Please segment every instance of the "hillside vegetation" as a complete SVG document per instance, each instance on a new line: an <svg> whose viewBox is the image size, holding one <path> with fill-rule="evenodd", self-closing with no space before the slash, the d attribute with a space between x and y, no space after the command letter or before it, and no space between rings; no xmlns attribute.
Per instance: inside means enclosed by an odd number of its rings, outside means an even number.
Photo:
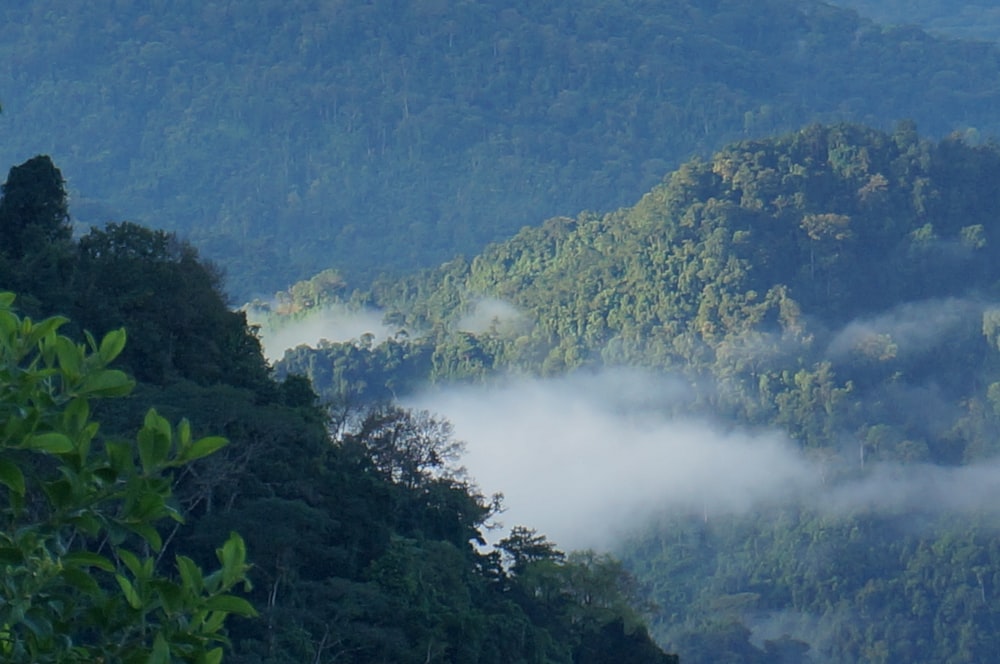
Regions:
<svg viewBox="0 0 1000 664"><path fill-rule="evenodd" d="M352 296L355 303L380 307L398 334L381 342L371 339L289 350L278 370L307 373L328 398L346 402L396 398L427 382L488 382L498 371L553 375L602 366L635 365L684 375L694 396L682 411L745 426L782 429L824 478L811 503L780 504L751 516L668 513L621 548L630 567L653 588L661 611L655 634L689 662L840 661L898 662L987 661L996 648L996 517L987 497L1000 433L1000 355L997 301L1000 194L990 181L1000 169L1000 147L921 139L909 122L889 133L854 125L813 126L777 138L736 142L705 160L688 161L633 206L611 213L551 219L477 255ZM787 638L751 642L751 629L782 624ZM324 291L302 283L288 295L322 297Z"/></svg>
<svg viewBox="0 0 1000 664"><path fill-rule="evenodd" d="M978 0L974 2L954 2L947 0L838 0L830 4L853 8L861 15L887 25L916 25L932 33L967 39L987 39L993 41L1000 39L1000 5L994 0Z"/></svg>
<svg viewBox="0 0 1000 664"><path fill-rule="evenodd" d="M995 46L938 39L913 28L883 28L846 10L810 0L648 2L643 0L560 3L419 0L360 3L185 1L150 5L105 0L69 10L52 0L8 5L0 11L0 71L3 75L4 159L11 164L47 152L69 172L75 218L86 225L126 219L179 233L225 270L227 292L241 298L269 293L332 266L357 286L383 270L396 274L468 254L549 216L628 205L693 154L705 154L728 141L797 128L809 122L853 120L887 128L901 118L914 118L923 131L938 138L955 131L995 135L1000 84Z"/></svg>
<svg viewBox="0 0 1000 664"><path fill-rule="evenodd" d="M515 528L495 546L487 547L483 535L502 502L483 495L460 468L461 445L448 423L427 413L370 405L329 417L304 378L274 380L244 315L227 309L217 275L192 247L171 235L129 223L115 223L73 239L63 175L45 155L11 168L0 197L0 291L17 290L0 296L0 411L4 412L0 459L0 618L0 653L6 661L58 662L79 661L225 662L425 662L598 664L611 658L655 664L676 662L653 643L643 625L642 595L616 559L591 552L564 553L543 535L527 527ZM243 617L223 627L228 612ZM31 317L11 312L12 301Z"/></svg>

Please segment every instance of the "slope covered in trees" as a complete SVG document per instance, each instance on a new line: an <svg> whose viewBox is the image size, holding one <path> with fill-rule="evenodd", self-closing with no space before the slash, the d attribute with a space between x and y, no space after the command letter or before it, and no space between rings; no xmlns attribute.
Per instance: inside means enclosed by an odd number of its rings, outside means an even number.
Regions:
<svg viewBox="0 0 1000 664"><path fill-rule="evenodd" d="M909 116L934 137L974 128L985 135L997 133L998 52L992 45L944 41L911 28L882 28L846 10L810 0L652 2L637 0L561 3L415 0L365 3L189 1L149 5L106 0L70 10L47 0L6 6L0 13L0 70L4 75L4 160L12 164L44 150L71 172L75 215L88 224L124 218L183 233L226 270L228 291L243 297L268 293L332 265L357 285L381 270L397 273L471 253L547 216L627 205L691 155L716 149L725 141L796 128L808 122L850 120L885 126Z"/></svg>
<svg viewBox="0 0 1000 664"><path fill-rule="evenodd" d="M619 563L604 554L565 554L538 532L520 527L494 547L486 547L482 535L500 503L482 495L457 464L461 446L444 420L394 407L358 409L329 420L304 378L274 381L243 315L227 309L213 268L176 237L133 224L112 224L73 239L62 175L48 157L36 157L10 171L0 201L0 288L22 291L21 305L33 316L72 312L74 319L48 318L37 325L8 311L12 296L0 295L0 409L6 414L0 456L0 569L2 580L0 654L12 661L220 662L226 642L226 662L555 662L597 664L612 654L626 662L675 663L651 641L639 611L641 597ZM87 397L123 395L133 383L122 369L137 379L131 397L89 406ZM254 585L246 594L258 611L228 592L245 577ZM81 338L93 333L87 347L55 334L57 328ZM246 617L221 630L226 612ZM173 430L167 422L184 417L190 420Z"/></svg>
<svg viewBox="0 0 1000 664"><path fill-rule="evenodd" d="M888 25L916 25L932 33L970 39L985 39L996 41L1000 38L1000 7L995 0L977 0L972 2L940 0L837 0L834 4L855 9L861 15Z"/></svg>
<svg viewBox="0 0 1000 664"><path fill-rule="evenodd" d="M734 143L705 160L688 161L630 209L549 220L485 251L470 261L460 260L353 296L354 302L379 307L398 334L382 342L332 343L289 351L279 369L307 372L330 398L360 401L398 396L426 381L486 381L499 370L554 376L583 368L623 364L669 371L684 376L693 395L686 414L710 415L732 425L782 429L816 472L813 501L776 505L753 517L670 514L623 547L628 565L654 587L662 612L656 635L688 661L853 661L896 662L983 661L999 647L993 622L1000 603L994 584L996 513L990 502L1000 430L1000 358L997 341L1000 228L995 221L1000 195L991 180L1000 169L1000 148L952 139L922 140L909 122L890 133L853 125L813 126L777 138ZM788 638L751 641L751 632L765 623L784 626Z"/></svg>

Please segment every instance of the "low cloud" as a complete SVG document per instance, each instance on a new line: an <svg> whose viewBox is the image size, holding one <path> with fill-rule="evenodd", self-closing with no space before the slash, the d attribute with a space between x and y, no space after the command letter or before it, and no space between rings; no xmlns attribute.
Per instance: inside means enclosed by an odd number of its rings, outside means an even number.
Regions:
<svg viewBox="0 0 1000 664"><path fill-rule="evenodd" d="M863 348L879 337L892 344L894 353L905 354L917 354L927 352L938 346L964 326L981 324L981 316L985 307L982 303L956 298L946 298L903 304L875 317L853 321L834 336L828 348L828 355L834 358L846 356Z"/></svg>
<svg viewBox="0 0 1000 664"><path fill-rule="evenodd" d="M608 371L557 379L512 379L493 386L455 388L426 392L406 405L436 412L453 423L456 437L468 445L462 462L483 493L503 492L507 511L498 517L506 530L517 524L535 528L564 549L592 548L609 549L621 538L664 512L695 514L707 518L722 514L745 514L775 506L796 505L835 515L874 510L894 514L956 512L991 510L1000 485L1000 461L960 468L869 464L861 474L857 458L820 459L806 454L778 431L751 431L699 418L668 415L682 410L690 396L681 382L634 371Z"/></svg>
<svg viewBox="0 0 1000 664"><path fill-rule="evenodd" d="M607 548L618 537L664 509L683 509L700 513L741 512L778 500L819 481L820 475L778 433L729 430L699 420L664 417L661 410L689 397L679 383L635 372L612 371L593 375L550 380L517 380L493 387L446 390L421 396L412 405L439 413L454 423L456 437L468 443L463 462L484 493L503 492L507 511L499 517L505 527L524 525L537 529L564 548Z"/></svg>
<svg viewBox="0 0 1000 664"><path fill-rule="evenodd" d="M501 331L518 329L525 324L526 320L523 313L510 303L494 298L484 298L477 300L471 310L459 320L457 325L459 330L473 333L484 333L494 328Z"/></svg>
<svg viewBox="0 0 1000 664"><path fill-rule="evenodd" d="M317 348L323 341L332 342L358 341L365 334L373 334L373 343L379 343L396 332L382 323L382 313L370 309L354 310L342 305L311 310L300 317L267 317L263 312L250 309L247 313L249 322L260 326L259 332L266 359L273 362L283 357L285 351L304 345Z"/></svg>

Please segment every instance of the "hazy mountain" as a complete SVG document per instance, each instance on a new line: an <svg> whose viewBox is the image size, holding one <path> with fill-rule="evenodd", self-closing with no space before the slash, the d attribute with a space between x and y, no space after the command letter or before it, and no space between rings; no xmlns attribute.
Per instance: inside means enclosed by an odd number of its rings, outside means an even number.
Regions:
<svg viewBox="0 0 1000 664"><path fill-rule="evenodd" d="M798 128L811 121L858 120L885 127L907 116L932 137L966 129L995 134L998 87L997 51L991 46L945 41L912 29L886 29L826 4L802 0L649 2L644 0L561 4L423 1L360 3L186 1L152 5L106 0L73 9L46 0L0 9L0 70L5 75L2 160L13 164L39 153L49 153L68 174L75 218L83 224L130 220L183 233L228 273L227 289L240 296L267 294L322 269L336 267L355 285L383 269L397 274L478 250L548 216L627 205L693 154L705 154L732 139Z"/></svg>
<svg viewBox="0 0 1000 664"><path fill-rule="evenodd" d="M278 370L306 373L335 400L403 399L453 418L457 434L469 441L469 468L492 484L513 477L505 491L516 521L530 520L574 545L617 546L643 582L656 589L656 635L685 661L864 661L986 661L996 648L992 618L1000 607L991 571L1000 560L994 541L1000 522L992 497L999 483L1000 361L997 340L1000 230L994 220L1000 194L989 180L1000 168L1000 149L952 138L930 142L905 122L890 133L854 125L814 126L781 137L733 143L707 159L687 162L633 206L611 213L551 219L475 256L358 294L340 306L379 308L394 334L289 351ZM286 295L323 299L320 281Z"/></svg>
<svg viewBox="0 0 1000 664"><path fill-rule="evenodd" d="M916 25L932 33L967 39L985 39L996 41L1000 36L1000 4L994 0L980 0L976 2L953 2L946 0L836 0L830 4L856 9L860 15L888 25Z"/></svg>

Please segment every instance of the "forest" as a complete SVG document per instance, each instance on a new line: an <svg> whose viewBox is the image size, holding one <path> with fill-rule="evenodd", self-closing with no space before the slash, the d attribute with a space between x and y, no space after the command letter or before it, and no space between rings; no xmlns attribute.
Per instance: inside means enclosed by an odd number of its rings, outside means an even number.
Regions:
<svg viewBox="0 0 1000 664"><path fill-rule="evenodd" d="M968 39L997 41L1000 36L1000 7L992 0L978 0L974 2L949 2L945 0L838 0L832 4L854 9L861 14L884 24L899 25L916 25L930 32Z"/></svg>
<svg viewBox="0 0 1000 664"><path fill-rule="evenodd" d="M677 429L692 417L721 422L729 431L780 431L790 445L766 472L745 466L747 495L728 503L710 493L722 486L709 480L691 505L671 501L614 549L640 581L653 588L653 635L685 661L774 661L776 647L785 661L952 662L988 661L994 649L997 511L992 501L1000 417L1000 347L997 343L997 190L988 183L1000 167L1000 146L921 138L912 122L902 122L891 133L856 125L815 125L774 138L733 143L710 157L687 162L630 208L549 220L469 259L458 259L407 278L381 280L369 291L346 292L328 273L288 290L272 315L291 326L323 302L379 309L394 335L291 348L276 366L278 374L305 374L331 403L347 404L399 399L460 383L469 391L517 376L585 376L616 365L668 373L683 382L685 398L660 397L658 408ZM756 634L776 630L767 649ZM682 481L671 469L667 459L661 477ZM475 315L488 302L491 319Z"/></svg>
<svg viewBox="0 0 1000 664"><path fill-rule="evenodd" d="M0 8L0 163L10 164L0 203L0 660L42 662L428 663L990 663L1000 651L1000 474L1000 233L998 9L981 3L686 0L555 3L419 0L154 3L102 0L74 10L45 0Z"/></svg>
<svg viewBox="0 0 1000 664"><path fill-rule="evenodd" d="M655 645L646 631L643 592L617 559L592 551L564 552L535 529L517 525L491 547L483 538L502 507L502 496L484 496L460 467L461 446L447 422L431 414L379 403L335 413L322 409L308 381L298 376L276 381L243 314L227 308L217 273L189 244L168 233L117 222L73 238L63 174L46 155L11 168L0 203L0 367L0 516L0 655L12 662L343 662L566 662L677 662Z"/></svg>
<svg viewBox="0 0 1000 664"><path fill-rule="evenodd" d="M0 163L18 164L37 154L49 154L66 172L79 230L123 219L182 234L228 274L224 289L239 302L270 295L327 268L336 268L352 286L364 288L380 272L400 274L478 251L548 217L628 206L693 155L705 155L731 141L794 130L810 122L858 121L887 130L908 117L936 139L954 132L987 135L996 133L998 46L932 36L912 26L882 26L847 9L812 0L718 1L589 0L573 3L417 0L364 2L266 1L249 6L235 1L148 3L102 0L69 11L59 2L43 0L0 8L0 55L5 131Z"/></svg>

